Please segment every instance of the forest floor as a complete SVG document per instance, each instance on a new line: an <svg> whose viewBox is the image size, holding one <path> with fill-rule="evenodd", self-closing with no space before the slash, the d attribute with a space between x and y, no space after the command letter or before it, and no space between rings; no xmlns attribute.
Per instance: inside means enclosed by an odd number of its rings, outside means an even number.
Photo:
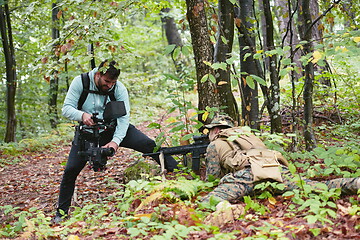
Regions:
<svg viewBox="0 0 360 240"><path fill-rule="evenodd" d="M8 165L0 169L0 206L11 205L22 210L27 210L34 207L43 211L46 216L52 217L55 212L60 183L64 168L70 148L70 142L65 142L43 152L34 152L23 157L24 160L14 165ZM349 201L349 197L358 198L356 195L343 197L335 202L337 206L337 217L332 220L333 224L325 223L308 224L301 211L296 216L288 217L285 213L291 201L279 195L273 201L263 200L258 200L271 211L259 217L251 208L245 218L237 219L227 223L223 223L220 227L220 232L231 232L238 229L237 239L242 239L249 236L254 236L265 229L266 223L276 226L278 230L284 232L289 239L359 239L360 233L355 227L360 221L360 215L350 215L348 211L351 205ZM103 179L112 178L118 182L123 182L123 171L135 161L134 152L120 147L118 151L109 163L105 172L95 172L87 167L81 172L77 180L76 196L74 200L74 206L83 206L90 201L94 202L99 201L114 191ZM191 233L188 239L208 239L213 235L205 232ZM154 138L156 133L140 126L139 129ZM315 238L311 232L314 227L320 229L319 235ZM117 239L114 235L103 238L108 239ZM0 214L0 223L6 219ZM245 203L238 203L244 207ZM88 237L82 239L92 239ZM254 221L255 216L258 220Z"/></svg>

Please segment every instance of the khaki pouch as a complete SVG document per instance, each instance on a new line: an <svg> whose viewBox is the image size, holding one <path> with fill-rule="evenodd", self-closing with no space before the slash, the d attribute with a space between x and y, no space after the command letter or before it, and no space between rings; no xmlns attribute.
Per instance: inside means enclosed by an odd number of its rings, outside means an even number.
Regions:
<svg viewBox="0 0 360 240"><path fill-rule="evenodd" d="M252 181L259 181L268 179L269 180L274 180L279 182L283 182L283 180L281 176L280 168L281 166L278 160L276 155L276 151L274 151L266 149L251 149L246 152L251 168L251 170L254 176L254 180Z"/></svg>

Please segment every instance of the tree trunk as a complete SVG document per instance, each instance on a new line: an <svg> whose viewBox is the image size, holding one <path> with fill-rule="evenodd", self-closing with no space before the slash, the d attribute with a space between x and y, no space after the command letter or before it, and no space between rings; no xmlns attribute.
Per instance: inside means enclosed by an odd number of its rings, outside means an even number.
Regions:
<svg viewBox="0 0 360 240"><path fill-rule="evenodd" d="M170 8L165 8L161 10L161 20L163 24L163 27L165 31L166 38L168 42L169 46L173 44L177 46L183 46L182 40L176 25L174 18L168 16L169 12L170 12Z"/></svg>
<svg viewBox="0 0 360 240"><path fill-rule="evenodd" d="M0 28L1 36L5 58L6 72L7 106L7 124L4 142L12 142L16 141L16 122L15 103L16 89L17 83L16 68L15 53L13 43L10 16L9 8L7 3L5 3L0 5Z"/></svg>
<svg viewBox="0 0 360 240"><path fill-rule="evenodd" d="M299 42L299 35L294 23L294 14L297 10L296 9L292 12L293 6L291 0L275 0L276 11L276 15L279 23L279 30L281 35L282 47L289 46L291 50L290 49L289 54L283 57L291 58L291 62L296 64L295 71L290 72L290 77L296 80L300 79L302 75L301 76L301 72L302 66L300 60L301 55L299 51L292 51Z"/></svg>
<svg viewBox="0 0 360 240"><path fill-rule="evenodd" d="M204 110L208 107L219 107L220 103L218 91L215 84L208 80L202 83L201 80L206 74L215 74L212 68L204 63L204 61L212 63L213 61L214 50L209 36L206 16L205 9L205 4L204 0L186 0L187 8L187 18L189 22L192 43L193 47L196 70L197 85L198 95L198 106L199 110ZM198 119L203 122L201 114Z"/></svg>
<svg viewBox="0 0 360 240"><path fill-rule="evenodd" d="M294 10L291 0L279 0L275 2L280 10L281 14L276 14L279 16L280 26L280 31L282 34L282 47L286 46L290 47L289 55L285 57L289 57L291 63L295 63L294 69L290 71L289 77L291 81L292 89L292 107L291 114L292 118L291 129L295 133L292 138L292 142L291 147L292 151L297 151L298 138L299 120L297 114L299 111L299 107L297 99L296 84L301 77L302 77L301 73L302 67L300 60L301 54L295 47L299 42L299 35L296 27L294 21L294 16L298 9L296 4Z"/></svg>
<svg viewBox="0 0 360 240"><path fill-rule="evenodd" d="M58 71L54 69L53 74L54 75L50 78L49 99L49 111L50 123L52 128L56 128L58 123L57 99L58 95L58 84L59 80L58 75ZM59 9L56 3L52 3L52 25L53 23L52 32L52 39L55 40L59 39L60 35L59 28L59 22L58 15ZM56 44L54 44L53 48L56 48ZM56 61L58 57L55 56Z"/></svg>
<svg viewBox="0 0 360 240"><path fill-rule="evenodd" d="M255 82L255 88L253 89L249 87L246 83L246 77L251 74L256 75L260 77L256 67L256 61L253 57L255 42L255 33L250 30L254 28L254 26L251 20L254 18L253 3L255 2L252 0L243 0L239 1L240 7L235 9L236 16L238 29L239 29L240 25L244 25L246 29L249 29L247 37L239 31L238 39L240 48L240 62L241 72L247 74L241 74L241 82L239 85L242 101L242 118L244 122L241 124L249 126L253 129L260 129L259 118L258 86L257 82ZM244 61L245 54L251 54L245 59Z"/></svg>
<svg viewBox="0 0 360 240"><path fill-rule="evenodd" d="M355 27L356 28L352 30L358 29L356 22L355 24L356 15L357 17L356 8L353 7L353 5L352 1L341 1L340 3L342 7L342 10L345 16L345 20L344 24L345 28ZM333 27L334 23L334 21L332 24Z"/></svg>
<svg viewBox="0 0 360 240"><path fill-rule="evenodd" d="M279 77L277 67L277 55L273 54L268 57L269 59L269 65L270 77L271 85L269 89L270 91L270 112L269 112L271 124L271 132L278 132L278 133L282 132L282 126L280 110L280 92ZM264 11L266 26L266 44L267 48L266 51L270 51L275 49L274 42L274 29L273 22L269 0L263 0Z"/></svg>
<svg viewBox="0 0 360 240"><path fill-rule="evenodd" d="M307 150L311 150L315 148L316 142L313 131L313 90L314 68L313 64L310 60L305 66L304 79L304 90L303 94L304 104L304 137ZM310 0L299 0L299 22L302 24L299 26L300 30L299 32L302 41L308 42L304 45L303 51L303 55L312 54L313 48L311 41L312 31L312 21L310 7Z"/></svg>
<svg viewBox="0 0 360 240"><path fill-rule="evenodd" d="M91 43L89 44L88 45L88 46L87 50L89 55L91 55L90 65L90 69L94 69L96 66L94 54L94 45L95 44Z"/></svg>
<svg viewBox="0 0 360 240"><path fill-rule="evenodd" d="M177 47L182 47L183 45L181 37L175 22L173 18L169 16L170 8L165 8L161 10L161 19L163 26L164 31L165 29L165 35L169 46L170 45L174 45ZM174 57L174 53L175 47L174 49L171 53L171 57L175 66L176 71L178 76L184 76L184 72L185 61L180 59L181 60L179 60Z"/></svg>
<svg viewBox="0 0 360 240"><path fill-rule="evenodd" d="M218 25L217 42L215 47L214 56L214 62L225 63L232 51L233 40L234 36L234 5L228 0L219 0L218 5L218 16L219 20ZM237 104L233 95L231 87L230 72L230 65L226 64L226 70L220 68L215 70L215 74L217 85L219 91L220 105L225 108L223 110L226 114L233 118L234 120L239 121L239 114Z"/></svg>
<svg viewBox="0 0 360 240"><path fill-rule="evenodd" d="M311 0L310 2L310 6L312 18L312 22L316 21L312 28L312 39L322 44L323 42L323 25L320 19L316 19L320 16L319 7L319 5L318 0ZM328 70L328 65L321 66L317 64L315 65L314 66L314 72L318 72L320 74L325 74ZM331 79L328 77L323 76L318 80L320 84L322 84L325 88L327 87L331 87ZM326 62L325 58L323 61Z"/></svg>

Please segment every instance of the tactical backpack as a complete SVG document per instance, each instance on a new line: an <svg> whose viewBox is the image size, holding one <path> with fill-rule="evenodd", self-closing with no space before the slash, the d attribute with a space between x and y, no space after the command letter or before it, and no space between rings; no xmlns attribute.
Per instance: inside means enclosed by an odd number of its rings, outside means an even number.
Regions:
<svg viewBox="0 0 360 240"><path fill-rule="evenodd" d="M81 110L84 103L89 93L92 93L101 95L105 95L109 96L111 101L116 101L115 94L114 96L115 88L114 86L108 93L103 93L99 91L90 90L90 79L88 73L82 73L81 76L83 86L83 90L78 102L78 106L77 109L80 110ZM106 99L105 100L106 102Z"/></svg>
<svg viewBox="0 0 360 240"><path fill-rule="evenodd" d="M282 155L280 152L268 149L260 139L251 133L250 129L242 127L235 128L223 129L219 134L220 138L226 141L232 150L231 154L223 163L223 167L232 172L240 170L250 165L254 177L254 181L257 181L267 179L271 179L279 182L283 182L280 171L280 165L288 166L288 162Z"/></svg>

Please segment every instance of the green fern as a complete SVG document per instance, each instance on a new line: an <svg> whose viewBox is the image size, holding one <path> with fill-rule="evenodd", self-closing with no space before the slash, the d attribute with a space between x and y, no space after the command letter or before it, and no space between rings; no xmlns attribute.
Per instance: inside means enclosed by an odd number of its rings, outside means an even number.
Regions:
<svg viewBox="0 0 360 240"><path fill-rule="evenodd" d="M198 180L188 180L184 178L180 178L180 179L162 182L158 185L154 186L154 191L173 192L178 195L182 199L190 199L196 195L200 190L212 187L213 183L208 183Z"/></svg>
<svg viewBox="0 0 360 240"><path fill-rule="evenodd" d="M175 180L169 180L164 182L160 182L153 185L152 189L150 191L151 194L143 201L135 211L136 212L142 209L146 206L156 201L160 201L161 199L165 199L170 200L176 202L180 200L190 199L195 196L199 192L207 189L213 187L213 183L209 182L204 182L198 179L192 180L188 180L184 178L182 178Z"/></svg>

